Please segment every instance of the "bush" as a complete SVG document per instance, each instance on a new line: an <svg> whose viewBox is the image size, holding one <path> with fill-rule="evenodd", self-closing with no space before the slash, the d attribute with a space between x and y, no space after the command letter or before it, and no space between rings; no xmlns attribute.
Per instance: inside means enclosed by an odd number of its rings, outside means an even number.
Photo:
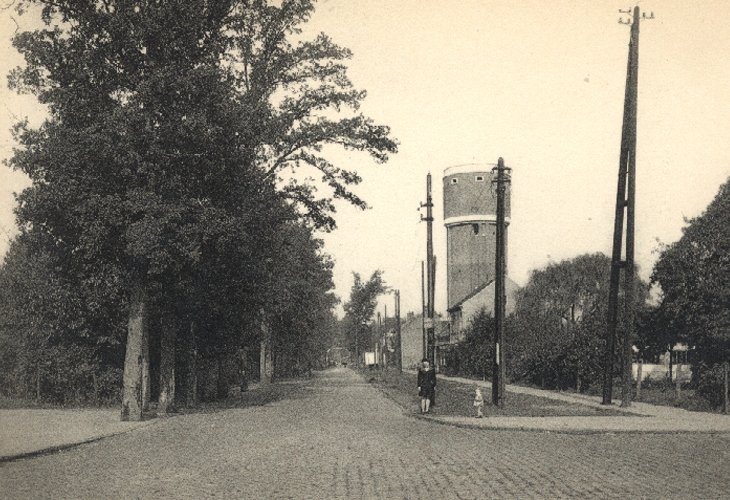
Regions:
<svg viewBox="0 0 730 500"><path fill-rule="evenodd" d="M714 408L718 408L723 405L724 391L724 364L718 363L709 367L704 364L697 366L698 371L696 379L696 393L710 403Z"/></svg>
<svg viewBox="0 0 730 500"><path fill-rule="evenodd" d="M465 332L464 340L457 345L448 354L445 373L449 375L458 375L475 377L491 376L494 356L493 334L494 330L494 318L483 310L471 320Z"/></svg>

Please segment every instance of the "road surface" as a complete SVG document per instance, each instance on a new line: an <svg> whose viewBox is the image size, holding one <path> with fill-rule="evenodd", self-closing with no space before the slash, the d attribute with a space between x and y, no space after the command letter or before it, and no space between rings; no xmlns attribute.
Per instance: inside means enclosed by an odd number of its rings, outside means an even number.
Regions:
<svg viewBox="0 0 730 500"><path fill-rule="evenodd" d="M615 498L638 497L669 498L730 498L730 437L726 434L570 434L472 429L437 424L405 415L401 408L346 368L322 372L309 381L292 383L286 397L266 405L176 416L120 435L58 453L0 464L0 497L7 498L328 498Z"/></svg>

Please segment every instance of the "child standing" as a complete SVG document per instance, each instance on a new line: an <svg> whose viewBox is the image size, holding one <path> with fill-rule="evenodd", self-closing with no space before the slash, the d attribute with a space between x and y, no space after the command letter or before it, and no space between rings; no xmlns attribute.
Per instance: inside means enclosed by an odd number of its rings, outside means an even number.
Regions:
<svg viewBox="0 0 730 500"><path fill-rule="evenodd" d="M483 409L484 401L483 396L481 390L479 386L475 386L475 395L473 405L475 406L477 411L476 418L483 418Z"/></svg>

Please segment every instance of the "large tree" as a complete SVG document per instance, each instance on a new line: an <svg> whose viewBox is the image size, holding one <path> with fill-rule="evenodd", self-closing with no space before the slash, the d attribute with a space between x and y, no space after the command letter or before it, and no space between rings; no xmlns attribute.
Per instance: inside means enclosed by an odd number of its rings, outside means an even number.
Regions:
<svg viewBox="0 0 730 500"><path fill-rule="evenodd" d="M610 260L607 256L598 253L583 255L549 265L532 273L526 286L518 292L514 321L514 331L510 346L511 354L510 366L514 376L552 387L586 386L599 381L605 338L605 321L607 308ZM639 303L647 298L647 285L637 281L637 299Z"/></svg>
<svg viewBox="0 0 730 500"><path fill-rule="evenodd" d="M10 84L19 91L33 93L49 108L49 118L36 130L23 121L15 129L20 146L9 164L29 175L33 185L20 195L17 215L22 229L39 233L47 248L58 254L66 274L91 284L105 274L119 277L124 283L129 306L123 418L141 418L147 322L151 300L173 277L199 283L199 268L219 239L241 234L240 244L256 244L288 216L279 203L283 199L316 227L334 228L332 197L344 198L360 206L365 205L347 186L360 182L356 172L332 165L321 152L329 144L365 151L380 162L396 149L386 128L355 112L364 93L351 87L343 61L351 55L323 34L311 41L293 41L313 12L313 1L283 0L278 6L262 0L219 1L27 0L17 6L34 14L40 8L44 29L16 34L13 45L25 56L26 66L13 71ZM318 169L331 194L316 198L314 184L300 181L299 166ZM354 112L343 115L336 113L344 108Z"/></svg>
<svg viewBox="0 0 730 500"><path fill-rule="evenodd" d="M730 179L727 180L703 214L688 221L679 240L663 249L653 271L652 280L661 287L662 296L659 308L662 330L656 333L668 336L673 341L683 341L694 350L693 367L693 377L701 376L703 370L716 364L730 361Z"/></svg>

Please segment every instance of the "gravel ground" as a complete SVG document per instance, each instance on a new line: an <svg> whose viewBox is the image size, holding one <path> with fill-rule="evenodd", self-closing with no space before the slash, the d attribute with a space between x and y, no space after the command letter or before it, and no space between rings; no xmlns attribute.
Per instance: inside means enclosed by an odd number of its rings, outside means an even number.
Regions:
<svg viewBox="0 0 730 500"><path fill-rule="evenodd" d="M5 498L382 498L730 498L730 437L726 435L609 434L583 435L468 429L436 424L404 415L402 409L348 369L326 371L310 381L288 384L283 396L254 407L213 410L174 417L140 429L55 454L0 464L0 491Z"/></svg>

